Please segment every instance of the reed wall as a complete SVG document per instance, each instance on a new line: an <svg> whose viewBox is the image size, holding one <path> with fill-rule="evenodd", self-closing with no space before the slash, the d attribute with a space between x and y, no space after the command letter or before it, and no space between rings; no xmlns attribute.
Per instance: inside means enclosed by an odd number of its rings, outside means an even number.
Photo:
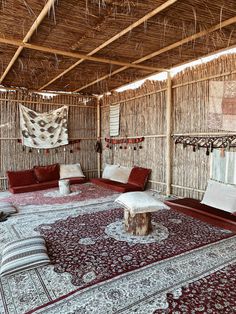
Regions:
<svg viewBox="0 0 236 314"><path fill-rule="evenodd" d="M102 161L102 166L106 163L118 163L125 166L130 166L137 165L150 168L152 169L152 174L150 178L149 187L164 192L166 191L166 182L165 178L166 170L166 93L167 82L152 82L148 81L140 89L126 91L122 93L115 93L109 96L104 97L102 101L102 136L103 138L109 135L109 106L116 103L120 103L121 107L121 114L120 137L129 136L144 136L145 140L143 144L143 149L135 151L131 150L109 149L104 149ZM210 80L236 80L236 55L229 55L210 62L182 72L172 78L171 128L172 136L177 134L210 135L216 133L222 133L222 130L214 129L209 129L207 120L209 97L209 84ZM201 198L206 187L207 181L210 176L210 157L206 155L205 149L201 149L195 152L192 151L192 147L187 146L184 150L182 144L174 145L174 141L172 137L171 144L171 163L172 193L179 196Z"/></svg>
<svg viewBox="0 0 236 314"><path fill-rule="evenodd" d="M41 95L19 91L6 91L0 92L0 185L0 189L4 191L7 187L6 170L16 170L29 169L36 165L46 165L55 163L66 164L80 162L83 170L87 177L92 177L97 176L97 156L94 149L97 129L96 103L94 99L75 95L64 95L60 94L51 98L45 98ZM81 143L66 145L65 152L63 146L57 149L50 149L48 153L44 150L37 151L33 148L31 153L27 147L23 152L22 145L16 140L20 138L19 119L19 113L18 104L20 103L38 112L46 112L60 107L64 105L69 105L69 139L81 139ZM73 152L69 152L72 148Z"/></svg>

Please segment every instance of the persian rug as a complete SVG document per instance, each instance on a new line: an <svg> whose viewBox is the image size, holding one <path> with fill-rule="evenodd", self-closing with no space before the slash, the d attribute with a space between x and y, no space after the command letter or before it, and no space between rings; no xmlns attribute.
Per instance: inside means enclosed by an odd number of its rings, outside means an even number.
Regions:
<svg viewBox="0 0 236 314"><path fill-rule="evenodd" d="M189 313L194 314L199 313L214 313L231 314L236 313L236 289L232 289L232 287L236 287L236 263L231 265L227 266L220 270L184 287L177 295L170 294L166 297L169 305L168 309L164 311L162 310L158 310L153 313L157 314L180 313Z"/></svg>
<svg viewBox="0 0 236 314"><path fill-rule="evenodd" d="M217 228L172 210L159 211L153 215L154 232L147 237L139 237L126 234L123 229L123 210L113 203L114 195L110 195L100 202L87 203L79 202L69 209L65 207L60 207L45 211L44 206L39 207L34 211L23 210L18 214L12 216L5 222L1 223L0 234L0 251L4 244L13 240L41 233L46 239L50 257L53 264L5 277L0 279L0 313L20 314L25 313L81 313L86 314L97 313L101 314L116 313L153 313L158 310L165 310L173 306L168 295L172 294L179 299L187 286L215 273L236 262L236 236L229 231Z"/></svg>
<svg viewBox="0 0 236 314"><path fill-rule="evenodd" d="M68 106L64 106L55 110L49 112L43 113L38 113L20 104L19 103L20 117L20 124L22 139L22 144L29 147L38 148L52 148L68 144L68 129L67 125L68 115Z"/></svg>
<svg viewBox="0 0 236 314"><path fill-rule="evenodd" d="M208 124L209 128L213 129L217 129L231 131L236 131L236 81L211 81L209 84L209 105L208 120Z"/></svg>
<svg viewBox="0 0 236 314"><path fill-rule="evenodd" d="M5 201L11 203L19 209L27 213L29 209L36 210L39 208L42 209L42 204L44 210L51 210L54 208L67 208L69 209L74 206L89 204L93 203L102 202L108 200L114 199L120 194L116 192L96 185L92 183L86 183L84 184L79 184L71 185L71 189L72 193L65 195L61 195L58 188L53 188L45 190L25 193L13 194L9 193L6 197L5 192L2 198L0 194L0 199L3 203Z"/></svg>

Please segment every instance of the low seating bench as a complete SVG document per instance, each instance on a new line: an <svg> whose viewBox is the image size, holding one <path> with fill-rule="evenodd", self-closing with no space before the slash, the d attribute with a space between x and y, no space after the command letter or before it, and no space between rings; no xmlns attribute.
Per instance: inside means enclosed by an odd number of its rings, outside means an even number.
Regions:
<svg viewBox="0 0 236 314"><path fill-rule="evenodd" d="M210 206L203 204L198 200L191 198L181 198L183 199L170 200L166 200L164 203L173 209L180 211L186 214L199 219L206 222L222 228L228 229L236 233L236 215L230 213Z"/></svg>
<svg viewBox="0 0 236 314"><path fill-rule="evenodd" d="M114 190L121 193L129 192L134 191L144 191L148 180L148 178L151 172L151 169L144 168L135 166L136 167L133 167L128 178L128 182L124 183L110 179L106 178L98 178L90 179L90 181L97 185Z"/></svg>

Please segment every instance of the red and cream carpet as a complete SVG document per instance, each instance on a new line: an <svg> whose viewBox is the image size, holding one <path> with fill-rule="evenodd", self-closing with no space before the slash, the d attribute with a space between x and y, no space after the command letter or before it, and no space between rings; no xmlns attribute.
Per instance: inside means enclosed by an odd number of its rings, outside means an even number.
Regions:
<svg viewBox="0 0 236 314"><path fill-rule="evenodd" d="M164 210L153 214L154 232L145 238L127 234L123 229L123 210L112 202L117 195L107 190L99 188L91 184L85 186L93 189L93 195L99 195L98 199L87 193L87 199L82 198L75 201L61 204L57 198L55 204L37 204L37 196L35 206L28 201L22 206L23 193L18 202L16 197L15 204L19 204L21 212L0 225L0 249L8 241L40 233L45 237L52 265L27 271L0 279L0 313L79 313L83 314L132 313L154 314L167 313L235 313L236 294L235 289L236 237L232 232L212 226L173 210ZM85 193L84 187L78 195ZM42 192L52 193L53 189Z"/></svg>

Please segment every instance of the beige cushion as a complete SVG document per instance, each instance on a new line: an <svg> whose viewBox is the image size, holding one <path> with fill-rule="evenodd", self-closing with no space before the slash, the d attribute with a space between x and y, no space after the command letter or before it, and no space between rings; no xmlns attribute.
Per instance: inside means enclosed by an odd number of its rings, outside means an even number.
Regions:
<svg viewBox="0 0 236 314"><path fill-rule="evenodd" d="M45 265L51 262L48 256L44 238L41 236L33 236L33 237L17 240L9 243L4 246L2 253L2 257L0 273L1 276L9 275L15 273L26 270Z"/></svg>
<svg viewBox="0 0 236 314"><path fill-rule="evenodd" d="M203 199L201 203L206 205L220 209L231 213L235 213L236 211L236 186L234 185L227 184L212 180L209 180L208 183Z"/></svg>
<svg viewBox="0 0 236 314"><path fill-rule="evenodd" d="M131 215L134 215L138 213L154 212L160 210L165 209L169 209L169 207L159 200L145 192L129 192L127 193L122 194L114 201L116 202L122 205L122 206L130 211Z"/></svg>
<svg viewBox="0 0 236 314"><path fill-rule="evenodd" d="M115 165L105 164L105 166L102 174L102 178L108 179L112 179L111 178L115 172L119 167L119 165Z"/></svg>
<svg viewBox="0 0 236 314"><path fill-rule="evenodd" d="M85 177L82 171L81 167L79 163L75 164L64 164L60 165L60 179L63 179L77 177Z"/></svg>
<svg viewBox="0 0 236 314"><path fill-rule="evenodd" d="M17 208L12 204L7 202L0 202L0 212L3 212L5 214L13 214L17 212Z"/></svg>
<svg viewBox="0 0 236 314"><path fill-rule="evenodd" d="M131 172L132 168L125 167L121 166L117 167L119 168L114 169L114 172L112 174L110 179L115 181L123 183L127 183L128 181L129 176Z"/></svg>

